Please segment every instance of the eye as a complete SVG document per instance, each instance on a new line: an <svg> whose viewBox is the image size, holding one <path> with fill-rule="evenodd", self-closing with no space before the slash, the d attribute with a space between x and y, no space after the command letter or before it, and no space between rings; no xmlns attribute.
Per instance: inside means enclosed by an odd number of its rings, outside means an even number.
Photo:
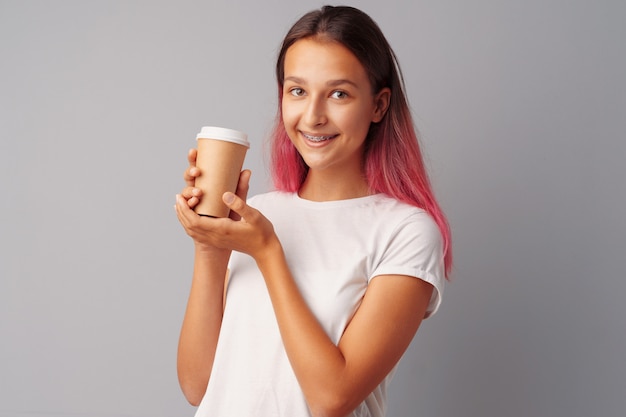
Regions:
<svg viewBox="0 0 626 417"><path fill-rule="evenodd" d="M294 87L289 90L289 92L292 96L299 97L304 95L304 91L303 89L298 87Z"/></svg>
<svg viewBox="0 0 626 417"><path fill-rule="evenodd" d="M337 90L332 92L331 97L337 99L344 99L348 97L348 95L346 92L339 90Z"/></svg>

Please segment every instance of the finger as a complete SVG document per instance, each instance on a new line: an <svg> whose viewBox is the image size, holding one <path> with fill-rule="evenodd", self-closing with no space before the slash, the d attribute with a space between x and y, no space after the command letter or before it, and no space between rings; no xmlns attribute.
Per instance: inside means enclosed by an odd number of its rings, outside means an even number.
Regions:
<svg viewBox="0 0 626 417"><path fill-rule="evenodd" d="M191 166L195 166L197 157L197 150L194 148L193 148L188 151L188 161Z"/></svg>
<svg viewBox="0 0 626 417"><path fill-rule="evenodd" d="M249 184L251 176L251 171L246 169L241 172L239 178L235 194L245 201L249 190Z"/></svg>
<svg viewBox="0 0 626 417"><path fill-rule="evenodd" d="M194 208L200 201L202 194L202 190L198 188L194 187L185 187L180 194L190 208Z"/></svg>
<svg viewBox="0 0 626 417"><path fill-rule="evenodd" d="M188 200L191 198L196 197L198 198L202 196L202 191L200 188L194 187L185 187L181 192L181 196L186 199Z"/></svg>
<svg viewBox="0 0 626 417"><path fill-rule="evenodd" d="M230 192L223 193L223 200L226 205L234 212L242 218L243 221L247 219L248 223L254 216L255 210L246 204L246 202L235 194Z"/></svg>
<svg viewBox="0 0 626 417"><path fill-rule="evenodd" d="M200 169L194 166L189 166L185 171L183 177L188 186L192 186L195 184L195 180L201 173Z"/></svg>
<svg viewBox="0 0 626 417"><path fill-rule="evenodd" d="M251 170L245 170L241 172L235 193L238 197L245 201L246 201L249 189L249 182L251 174ZM231 210L229 216L232 220L239 221L242 217L234 211Z"/></svg>
<svg viewBox="0 0 626 417"><path fill-rule="evenodd" d="M194 237L196 228L203 218L199 217L188 204L186 200L180 195L176 195L176 202L175 207L178 218L181 224L185 229L190 236Z"/></svg>
<svg viewBox="0 0 626 417"><path fill-rule="evenodd" d="M179 195L176 195L176 202L174 206L177 217L182 226L186 229L187 229L188 223L186 218L183 212L183 208L181 208L187 204L181 204L180 200L183 198Z"/></svg>
<svg viewBox="0 0 626 417"><path fill-rule="evenodd" d="M195 178L200 175L200 170L196 167L197 151L196 149L190 149L188 153L188 157L189 167L186 169L183 177L186 182L188 186L193 186L195 182Z"/></svg>
<svg viewBox="0 0 626 417"><path fill-rule="evenodd" d="M178 194L176 196L176 201L175 208L180 221L184 225L188 224L188 211L191 211L191 209L188 205L187 202L182 195Z"/></svg>

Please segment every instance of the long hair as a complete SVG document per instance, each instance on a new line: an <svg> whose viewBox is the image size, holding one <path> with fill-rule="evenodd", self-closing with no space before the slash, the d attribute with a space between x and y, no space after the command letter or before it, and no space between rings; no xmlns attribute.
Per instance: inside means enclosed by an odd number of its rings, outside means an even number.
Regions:
<svg viewBox="0 0 626 417"><path fill-rule="evenodd" d="M294 24L285 37L277 59L276 72L279 99L278 113L271 138L271 167L274 184L279 191L297 192L302 185L308 172L307 166L286 133L282 117L281 101L283 88L285 55L290 46L299 40L307 38L316 38L340 43L354 54L363 66L368 76L374 95L387 86L391 91L389 107L381 122L371 124L365 144L364 163L365 175L371 192L384 193L400 201L422 208L432 216L439 228L443 238L445 271L447 277L452 266L451 235L447 220L436 200L424 164L406 95L404 83L396 56L377 24L365 13L353 7L341 6L325 6L320 9L307 13Z"/></svg>

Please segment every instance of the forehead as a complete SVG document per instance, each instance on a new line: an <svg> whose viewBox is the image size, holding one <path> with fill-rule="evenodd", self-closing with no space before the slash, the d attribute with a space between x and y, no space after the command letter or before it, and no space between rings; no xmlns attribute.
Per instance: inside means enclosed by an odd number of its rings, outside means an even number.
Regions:
<svg viewBox="0 0 626 417"><path fill-rule="evenodd" d="M321 40L307 38L299 40L289 47L285 55L284 68L284 78L295 77L307 80L325 80L348 79L354 82L370 84L365 70L355 55L343 45L335 41Z"/></svg>

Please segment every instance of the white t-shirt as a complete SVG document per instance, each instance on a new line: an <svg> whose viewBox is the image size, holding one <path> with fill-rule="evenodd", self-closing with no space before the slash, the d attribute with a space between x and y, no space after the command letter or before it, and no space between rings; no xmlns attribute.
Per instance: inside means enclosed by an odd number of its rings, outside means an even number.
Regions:
<svg viewBox="0 0 626 417"><path fill-rule="evenodd" d="M435 288L426 315L431 316L439 307L444 286L443 244L440 232L435 222L424 210L405 204L381 194L341 201L315 202L302 199L295 193L272 192L251 197L247 204L258 209L272 222L283 247L290 270L308 305L334 343L338 342L347 324L359 306L370 280L380 275L390 274L414 276L431 283ZM252 258L234 251L230 261L230 274L224 316L210 380L204 397L195 417L309 417L310 413L285 351L264 280ZM393 371L350 416L355 417L383 417L386 412L386 390Z"/></svg>

